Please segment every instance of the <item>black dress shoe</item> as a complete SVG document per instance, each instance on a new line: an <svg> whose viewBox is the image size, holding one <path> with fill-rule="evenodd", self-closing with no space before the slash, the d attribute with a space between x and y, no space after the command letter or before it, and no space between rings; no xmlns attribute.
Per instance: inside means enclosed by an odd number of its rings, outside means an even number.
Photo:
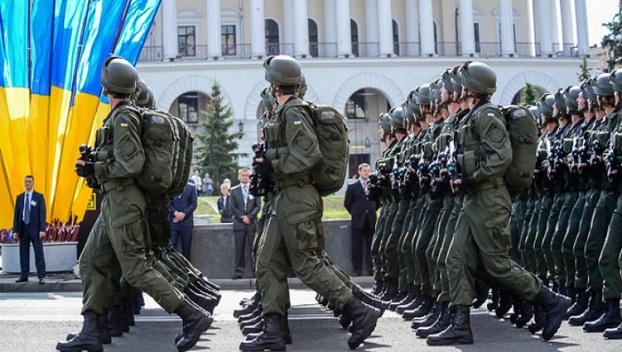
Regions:
<svg viewBox="0 0 622 352"><path fill-rule="evenodd" d="M27 282L28 280L28 278L20 278L15 281L17 283Z"/></svg>
<svg viewBox="0 0 622 352"><path fill-rule="evenodd" d="M45 284L45 278L39 278L38 282L42 285L43 284Z"/></svg>

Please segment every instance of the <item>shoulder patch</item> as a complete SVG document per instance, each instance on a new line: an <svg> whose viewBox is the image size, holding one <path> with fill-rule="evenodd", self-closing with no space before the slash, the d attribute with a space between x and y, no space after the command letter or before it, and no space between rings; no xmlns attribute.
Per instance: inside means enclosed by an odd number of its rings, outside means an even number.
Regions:
<svg viewBox="0 0 622 352"><path fill-rule="evenodd" d="M488 117L492 117L496 116L493 110L488 110L487 109L486 114Z"/></svg>
<svg viewBox="0 0 622 352"><path fill-rule="evenodd" d="M127 120L123 117L122 116L119 120L119 124L121 128L122 127L127 128L128 126Z"/></svg>
<svg viewBox="0 0 622 352"><path fill-rule="evenodd" d="M294 125L301 125L302 123L302 121L300 117L294 117L292 120Z"/></svg>

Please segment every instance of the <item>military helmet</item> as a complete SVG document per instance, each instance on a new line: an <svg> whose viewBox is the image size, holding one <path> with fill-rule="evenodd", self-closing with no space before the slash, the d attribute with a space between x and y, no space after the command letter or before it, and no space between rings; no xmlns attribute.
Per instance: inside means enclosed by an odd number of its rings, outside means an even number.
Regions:
<svg viewBox="0 0 622 352"><path fill-rule="evenodd" d="M564 100L567 111L567 112L572 114L577 112L578 110L578 102L577 100L581 91L581 90L579 86L571 86L567 87L564 93Z"/></svg>
<svg viewBox="0 0 622 352"><path fill-rule="evenodd" d="M301 73L301 80L299 85L296 91L296 95L300 98L304 98L308 88L305 77L303 73Z"/></svg>
<svg viewBox="0 0 622 352"><path fill-rule="evenodd" d="M122 57L118 56L111 56L104 62L100 77L100 81L105 90L106 93L132 94L136 92L138 85L139 76L135 67Z"/></svg>
<svg viewBox="0 0 622 352"><path fill-rule="evenodd" d="M616 92L622 93L622 68L618 69L610 74L609 80L612 87Z"/></svg>
<svg viewBox="0 0 622 352"><path fill-rule="evenodd" d="M454 92L454 85L452 81L452 78L453 72L451 68L447 68L440 76L440 83L442 87L443 87L450 93Z"/></svg>
<svg viewBox="0 0 622 352"><path fill-rule="evenodd" d="M273 84L280 85L297 85L301 83L301 79L302 73L300 64L292 57L285 55L279 55L277 56L269 56L264 62L263 66L265 70L265 80Z"/></svg>
<svg viewBox="0 0 622 352"><path fill-rule="evenodd" d="M451 72L452 72L451 76L450 76L454 92L461 92L462 83L462 79L460 73L461 65L457 65L452 68Z"/></svg>
<svg viewBox="0 0 622 352"><path fill-rule="evenodd" d="M559 113L563 115L566 115L566 106L564 98L565 91L561 88L559 88L554 94L555 101L554 103L554 107L556 107Z"/></svg>
<svg viewBox="0 0 622 352"><path fill-rule="evenodd" d="M538 103L538 108L540 112L540 113L545 115L549 118L552 117L553 109L553 107L555 103L555 99L554 95L549 93L544 93L546 94L543 94Z"/></svg>
<svg viewBox="0 0 622 352"><path fill-rule="evenodd" d="M262 105L264 109L268 109L273 107L276 103L275 99L271 91L271 87L267 87L262 90L260 94L261 100Z"/></svg>
<svg viewBox="0 0 622 352"><path fill-rule="evenodd" d="M527 109L529 110L536 120L537 121L539 121L541 115L539 109L537 105L529 105Z"/></svg>
<svg viewBox="0 0 622 352"><path fill-rule="evenodd" d="M153 93L149 87L144 80L140 79L138 84L139 90L138 96L136 98L136 105L140 107L151 109L155 108L155 99Z"/></svg>
<svg viewBox="0 0 622 352"><path fill-rule="evenodd" d="M391 128L391 117L388 113L384 112L379 114L378 120L379 128L381 128L388 132Z"/></svg>
<svg viewBox="0 0 622 352"><path fill-rule="evenodd" d="M393 129L404 129L404 111L402 107L398 106L399 107L394 107L390 109L389 113L390 117L390 124Z"/></svg>
<svg viewBox="0 0 622 352"><path fill-rule="evenodd" d="M593 85L593 89L595 94L601 96L613 96L614 92L612 85L609 79L610 75L609 73L604 73L599 75L596 79L595 83Z"/></svg>
<svg viewBox="0 0 622 352"><path fill-rule="evenodd" d="M437 80L437 81L430 83L430 99L431 103L439 102L441 100L440 89L440 80Z"/></svg>
<svg viewBox="0 0 622 352"><path fill-rule="evenodd" d="M418 104L421 106L428 106L431 104L430 89L430 83L425 83L427 84L423 84L417 88L418 96Z"/></svg>
<svg viewBox="0 0 622 352"><path fill-rule="evenodd" d="M493 94L496 90L497 77L491 67L484 63L480 62L467 62L461 67L460 73L463 86L472 91L479 94Z"/></svg>
<svg viewBox="0 0 622 352"><path fill-rule="evenodd" d="M593 79L587 79L582 82L580 86L581 92L583 93L583 97L587 100L594 102L596 101L596 95L594 92L594 88L593 88L595 80Z"/></svg>
<svg viewBox="0 0 622 352"><path fill-rule="evenodd" d="M419 95L417 90L412 90L409 94L406 100L406 104L405 113L407 117L407 118L414 117L413 114L419 116L421 113L418 102L419 100Z"/></svg>

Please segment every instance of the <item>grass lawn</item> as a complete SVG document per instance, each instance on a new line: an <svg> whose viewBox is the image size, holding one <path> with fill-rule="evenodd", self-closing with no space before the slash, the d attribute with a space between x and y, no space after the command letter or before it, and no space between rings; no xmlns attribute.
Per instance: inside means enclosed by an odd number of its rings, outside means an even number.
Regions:
<svg viewBox="0 0 622 352"><path fill-rule="evenodd" d="M324 211L323 220L350 219L350 215L343 206L344 195L331 195L324 198ZM213 196L209 197L199 197L197 210L195 211L195 215L210 215L216 218L218 217L217 204L218 196Z"/></svg>

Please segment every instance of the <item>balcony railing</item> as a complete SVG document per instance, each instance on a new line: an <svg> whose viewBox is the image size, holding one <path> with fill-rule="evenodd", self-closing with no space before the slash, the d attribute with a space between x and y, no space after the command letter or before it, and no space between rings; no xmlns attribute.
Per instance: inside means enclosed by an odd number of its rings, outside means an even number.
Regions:
<svg viewBox="0 0 622 352"><path fill-rule="evenodd" d="M327 43L311 42L309 46L309 56L315 58L334 58L338 56L337 43ZM184 47L179 47L179 53L176 59L191 60L202 60L211 59L208 55L207 45L189 45ZM352 42L352 53L354 57L367 58L380 57L379 42ZM222 46L222 59L247 59L251 57L250 44L245 43L241 44ZM476 42L474 56L490 58L502 56L501 42ZM441 57L463 57L462 49L459 42L435 42L435 54ZM421 47L419 42L399 42L394 44L394 53L400 57L421 57ZM516 42L514 57L536 57L541 56L540 42ZM572 43L553 43L552 52L545 55L551 57L578 57L578 48ZM139 62L155 62L164 60L163 46L144 46L139 57ZM295 56L295 43L267 43L266 48L266 55L286 55Z"/></svg>

